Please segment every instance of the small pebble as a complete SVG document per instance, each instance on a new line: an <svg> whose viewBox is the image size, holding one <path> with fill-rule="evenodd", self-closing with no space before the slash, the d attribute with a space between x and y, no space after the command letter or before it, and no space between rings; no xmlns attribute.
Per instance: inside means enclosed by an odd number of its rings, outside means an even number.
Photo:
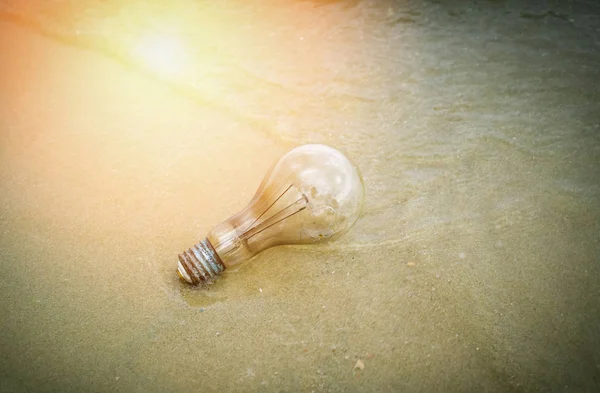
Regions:
<svg viewBox="0 0 600 393"><path fill-rule="evenodd" d="M365 367L363 362L361 361L363 360L358 359L354 367L355 369L364 370L364 366Z"/></svg>
<svg viewBox="0 0 600 393"><path fill-rule="evenodd" d="M411 262L406 263L406 266L411 267L417 266L416 265L416 263L411 261Z"/></svg>

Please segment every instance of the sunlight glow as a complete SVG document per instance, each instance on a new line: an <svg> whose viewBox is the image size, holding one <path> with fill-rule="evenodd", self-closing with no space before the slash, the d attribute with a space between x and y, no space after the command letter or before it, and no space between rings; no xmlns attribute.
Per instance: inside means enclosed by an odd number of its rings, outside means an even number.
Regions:
<svg viewBox="0 0 600 393"><path fill-rule="evenodd" d="M178 37L170 35L154 33L142 37L134 51L134 55L144 63L150 69L165 77L172 77L181 73L185 64L186 54L184 46Z"/></svg>

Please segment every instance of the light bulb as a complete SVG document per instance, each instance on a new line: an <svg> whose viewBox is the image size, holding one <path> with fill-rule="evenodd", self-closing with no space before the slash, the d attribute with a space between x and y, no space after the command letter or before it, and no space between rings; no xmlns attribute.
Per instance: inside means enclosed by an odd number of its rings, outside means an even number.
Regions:
<svg viewBox="0 0 600 393"><path fill-rule="evenodd" d="M247 260L269 247L285 244L312 244L336 239L352 227L360 215L364 197L364 187L358 169L338 150L324 145L311 144L298 147L285 154L268 172L248 206L210 231L206 238L179 256L178 273L181 279L195 285L209 280L219 274L226 268Z"/></svg>

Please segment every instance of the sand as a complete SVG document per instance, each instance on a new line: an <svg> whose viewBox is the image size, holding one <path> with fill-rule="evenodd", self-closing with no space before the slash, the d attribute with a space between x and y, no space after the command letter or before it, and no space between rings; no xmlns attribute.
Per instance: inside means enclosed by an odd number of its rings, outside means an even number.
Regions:
<svg viewBox="0 0 600 393"><path fill-rule="evenodd" d="M0 273L0 391L426 391L597 391L600 386L600 283L598 132L599 95L593 84L599 62L594 40L585 41L577 28L561 30L565 41L544 40L555 28L526 15L517 22L541 30L511 41L512 23L493 25L500 38L492 44L472 32L490 32L485 23L452 28L473 40L469 49L459 55L460 35L446 37L427 25L402 46L408 55L393 66L388 59L368 57L383 68L370 70L389 85L354 85L365 101L339 96L340 100L285 115L283 95L273 94L273 106L251 117L256 108L241 105L206 105L202 95L184 94L149 74L100 52L59 42L28 27L5 20L0 23ZM177 280L176 256L212 228L247 204L270 164L291 147L314 142L329 143L345 151L361 167L368 195L363 216L346 238L327 246L272 248L234 270L228 270L208 288L192 288ZM342 67L343 76L357 75ZM240 94L251 103L253 94Z"/></svg>

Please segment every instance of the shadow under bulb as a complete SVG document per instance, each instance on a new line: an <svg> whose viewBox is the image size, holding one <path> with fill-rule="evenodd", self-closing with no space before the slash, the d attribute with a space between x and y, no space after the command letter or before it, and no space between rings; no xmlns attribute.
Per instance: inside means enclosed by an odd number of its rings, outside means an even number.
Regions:
<svg viewBox="0 0 600 393"><path fill-rule="evenodd" d="M226 268L247 260L269 247L286 244L312 244L337 239L352 227L360 215L364 198L364 186L358 170L339 150L323 145L311 144L298 147L285 154L267 173L256 193L247 207L210 231L207 237L191 248L179 255L178 272L181 279L193 285L205 282L218 275Z"/></svg>

